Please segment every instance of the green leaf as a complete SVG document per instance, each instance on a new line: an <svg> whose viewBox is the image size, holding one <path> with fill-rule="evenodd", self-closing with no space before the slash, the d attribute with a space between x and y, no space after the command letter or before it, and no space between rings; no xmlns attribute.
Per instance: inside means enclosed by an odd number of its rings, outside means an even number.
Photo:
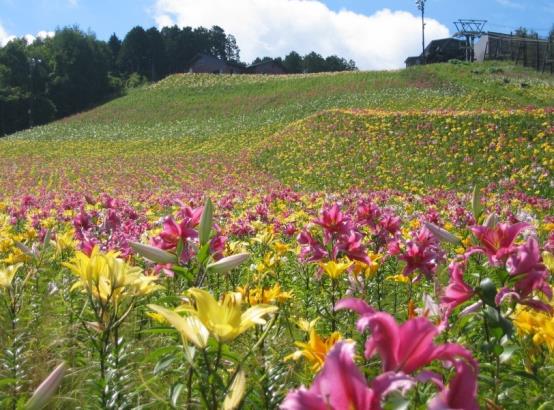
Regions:
<svg viewBox="0 0 554 410"><path fill-rule="evenodd" d="M171 354L175 354L175 352L179 349L175 346L164 346L153 351L146 355L144 359L145 362L150 361L158 360L162 357Z"/></svg>
<svg viewBox="0 0 554 410"><path fill-rule="evenodd" d="M164 357L157 362L154 368L153 373L156 375L168 368L175 359L176 358L174 354L172 354Z"/></svg>
<svg viewBox="0 0 554 410"><path fill-rule="evenodd" d="M184 387L184 384L180 383L176 383L172 388L171 395L171 404L173 407L177 407L177 403L180 395Z"/></svg>
<svg viewBox="0 0 554 410"><path fill-rule="evenodd" d="M184 243L182 239L180 238L178 241L176 248L176 251L177 259L181 259L180 258L183 252L184 248Z"/></svg>
<svg viewBox="0 0 554 410"><path fill-rule="evenodd" d="M509 361L513 355L513 354L519 350L519 347L514 345L509 345L511 346L506 346L505 345L504 350L500 356L500 361L501 363L505 363Z"/></svg>
<svg viewBox="0 0 554 410"><path fill-rule="evenodd" d="M209 256L209 252L210 246L209 242L201 246L198 252L196 257L199 263L202 264L206 261Z"/></svg>

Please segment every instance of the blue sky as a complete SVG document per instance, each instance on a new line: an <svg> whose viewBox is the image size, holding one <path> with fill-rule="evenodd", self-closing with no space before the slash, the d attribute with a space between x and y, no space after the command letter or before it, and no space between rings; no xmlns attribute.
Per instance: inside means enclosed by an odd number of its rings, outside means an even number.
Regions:
<svg viewBox="0 0 554 410"><path fill-rule="evenodd" d="M92 30L101 39L106 39L115 31L121 38L134 25L159 26L176 23L182 25L210 25L219 24L229 32L236 34L244 57L249 58L257 54L276 55L287 49L307 50L311 48L324 53L341 53L355 58L373 52L372 59L380 59L381 63L372 65L369 58L363 65L369 68L393 68L399 65L401 54L417 52L416 30L418 13L413 0L328 0L314 1L286 0L0 0L0 37L34 35L42 31L52 32L58 27L77 24L84 30ZM492 31L508 32L520 26L532 28L542 35L546 35L554 22L554 0L427 0L427 15L430 20L428 26L428 39L443 37L454 32L453 21L463 17L489 20L487 28ZM385 44L400 51L393 57L385 48L376 46L372 49L354 44L352 38L357 36L361 38L365 36L394 38ZM324 23L338 32L328 36L326 42L314 43L313 38L325 36ZM278 26L272 27L274 19L269 18L278 13L276 21L296 35L288 34L284 36ZM388 9L397 14L383 14L382 9ZM225 15L219 12L232 4L233 10L225 9ZM373 29L363 29L362 25L373 25ZM350 21L358 30L352 32ZM408 12L415 18L407 21ZM404 26L410 26L412 31L406 31ZM267 27L258 25L261 20ZM312 3L322 3L317 7ZM260 38L253 38L261 33ZM311 43L306 39L311 37Z"/></svg>
<svg viewBox="0 0 554 410"><path fill-rule="evenodd" d="M155 22L152 12L154 0L0 0L0 23L9 34L20 36L41 31L52 31L59 26L78 24L81 28L93 30L100 38L105 39L113 32L123 35L135 25L152 26ZM546 35L554 23L554 0L427 0L427 12L430 18L435 18L453 31L452 21L462 18L470 18L485 19L489 21L488 27L492 31L509 31L520 26L533 28L542 35ZM347 9L369 15L381 9L403 10L415 12L414 1L404 0L326 0L322 1L333 10ZM199 0L206 2L210 0Z"/></svg>

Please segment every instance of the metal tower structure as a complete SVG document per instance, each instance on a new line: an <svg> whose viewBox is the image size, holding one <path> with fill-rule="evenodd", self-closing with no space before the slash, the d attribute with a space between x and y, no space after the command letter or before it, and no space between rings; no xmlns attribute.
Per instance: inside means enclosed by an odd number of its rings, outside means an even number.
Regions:
<svg viewBox="0 0 554 410"><path fill-rule="evenodd" d="M486 20L464 19L460 19L454 23L457 30L453 37L465 37L466 43L465 49L466 51L466 61L474 61L474 50L475 38L479 38L483 33L483 28L487 22Z"/></svg>

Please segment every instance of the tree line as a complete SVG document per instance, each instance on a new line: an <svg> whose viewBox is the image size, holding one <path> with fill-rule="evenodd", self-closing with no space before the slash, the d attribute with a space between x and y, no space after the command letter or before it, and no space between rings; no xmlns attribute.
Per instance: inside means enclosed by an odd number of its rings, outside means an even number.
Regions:
<svg viewBox="0 0 554 410"><path fill-rule="evenodd" d="M85 32L77 27L67 27L58 29L53 37L35 40L30 44L23 38L13 40L0 49L0 136L57 119L89 108L120 95L125 89L161 79L168 75L188 71L192 60L198 53L206 53L235 64L246 66L240 59L240 50L234 36L225 32L221 27L215 26L210 29L202 27L165 27L160 30L154 27L147 29L138 26L131 29L121 41L114 33L107 42L97 39L93 32ZM277 59L288 73L355 70L355 63L336 56L324 57L314 52L302 57L294 51L285 57ZM264 61L269 57L255 59L254 63Z"/></svg>

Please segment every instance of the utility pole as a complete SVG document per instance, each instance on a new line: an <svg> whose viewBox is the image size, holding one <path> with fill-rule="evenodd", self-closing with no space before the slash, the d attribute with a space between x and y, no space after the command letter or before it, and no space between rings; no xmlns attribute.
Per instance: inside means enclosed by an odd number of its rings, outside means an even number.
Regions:
<svg viewBox="0 0 554 410"><path fill-rule="evenodd" d="M426 0L416 0L416 4L418 9L421 11L422 33L422 46L421 63L425 65L425 19L424 21L425 6Z"/></svg>

